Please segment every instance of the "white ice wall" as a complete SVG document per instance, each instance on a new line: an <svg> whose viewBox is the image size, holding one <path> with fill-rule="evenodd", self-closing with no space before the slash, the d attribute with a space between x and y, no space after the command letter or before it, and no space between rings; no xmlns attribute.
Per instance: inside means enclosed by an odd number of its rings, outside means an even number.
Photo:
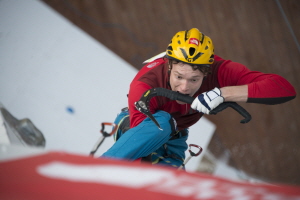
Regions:
<svg viewBox="0 0 300 200"><path fill-rule="evenodd" d="M32 0L0 0L0 101L17 119L28 118L43 132L46 139L46 149L72 152L87 155L99 137L100 123L105 121L112 122L120 109L126 106L127 101L126 96L130 82L137 71L131 66L115 54L40 1ZM216 127L205 118L199 123L190 129L191 135L188 142L201 145L205 150ZM108 137L99 150L99 155L112 145L113 139ZM190 168L195 168L198 160L192 159L189 164Z"/></svg>

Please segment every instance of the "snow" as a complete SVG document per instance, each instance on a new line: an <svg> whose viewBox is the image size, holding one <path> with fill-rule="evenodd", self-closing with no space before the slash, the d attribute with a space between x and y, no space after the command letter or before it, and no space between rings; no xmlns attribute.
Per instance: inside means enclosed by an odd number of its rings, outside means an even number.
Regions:
<svg viewBox="0 0 300 200"><path fill-rule="evenodd" d="M0 102L17 119L28 118L33 122L38 129L42 131L46 139L46 151L64 151L84 155L88 155L94 145L101 135L99 131L101 122L113 122L120 110L127 105L127 93L129 85L137 70L90 36L64 18L41 1L33 0L22 1L16 0L1 0L0 5ZM204 150L199 157L191 159L187 166L187 171L195 171L206 149L216 126L208 120L204 118L190 129L190 136L187 143L200 145ZM113 144L113 138L111 137L105 140L95 156L99 156Z"/></svg>

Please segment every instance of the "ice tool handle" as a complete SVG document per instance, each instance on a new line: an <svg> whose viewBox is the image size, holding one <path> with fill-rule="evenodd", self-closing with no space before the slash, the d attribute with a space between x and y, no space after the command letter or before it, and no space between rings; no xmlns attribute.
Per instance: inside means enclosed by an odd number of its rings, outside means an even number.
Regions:
<svg viewBox="0 0 300 200"><path fill-rule="evenodd" d="M147 90L141 97L139 101L135 102L135 107L141 112L147 116L156 124L159 129L162 129L157 121L153 116L149 109L149 103L152 97L159 96L167 97L168 98L172 100L176 100L190 104L194 101L194 98L187 95L182 94L178 92L173 91L163 88L154 88ZM248 123L251 119L251 115L242 107L238 104L234 102L224 102L214 109L210 111L210 114L216 115L218 113L229 107L233 108L237 112L245 118L239 122L243 124Z"/></svg>

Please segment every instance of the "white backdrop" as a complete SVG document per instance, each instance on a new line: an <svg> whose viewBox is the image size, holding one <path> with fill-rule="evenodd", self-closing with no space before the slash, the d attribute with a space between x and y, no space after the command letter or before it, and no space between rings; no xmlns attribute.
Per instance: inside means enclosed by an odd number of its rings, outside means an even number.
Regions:
<svg viewBox="0 0 300 200"><path fill-rule="evenodd" d="M92 38L42 2L34 0L0 0L0 101L17 119L28 118L43 132L46 139L46 149L87 155L100 136L100 123L105 121L112 122L121 108L125 107L127 103L126 95L131 81L137 71L127 63L104 46ZM215 129L215 125L204 118L191 128L188 143L194 143L202 146L205 150ZM107 139L100 148L96 155L100 155L114 143L112 137ZM191 160L188 166L188 170L195 170L200 158Z"/></svg>

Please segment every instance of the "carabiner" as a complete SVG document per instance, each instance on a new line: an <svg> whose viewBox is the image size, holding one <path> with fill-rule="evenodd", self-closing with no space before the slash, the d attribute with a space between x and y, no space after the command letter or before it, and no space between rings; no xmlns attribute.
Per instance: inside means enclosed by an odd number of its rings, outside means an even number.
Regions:
<svg viewBox="0 0 300 200"><path fill-rule="evenodd" d="M194 144L189 144L189 151L191 156L196 156L200 155L203 149L198 145ZM191 149L191 147L195 147L199 149L200 150L196 153L194 153Z"/></svg>
<svg viewBox="0 0 300 200"><path fill-rule="evenodd" d="M103 135L104 137L108 137L112 135L116 132L118 126L116 124L107 122L103 122L102 124L101 122L102 129L100 131ZM109 133L108 133L103 129L105 129L105 125L110 126L114 127L113 128L111 132Z"/></svg>

